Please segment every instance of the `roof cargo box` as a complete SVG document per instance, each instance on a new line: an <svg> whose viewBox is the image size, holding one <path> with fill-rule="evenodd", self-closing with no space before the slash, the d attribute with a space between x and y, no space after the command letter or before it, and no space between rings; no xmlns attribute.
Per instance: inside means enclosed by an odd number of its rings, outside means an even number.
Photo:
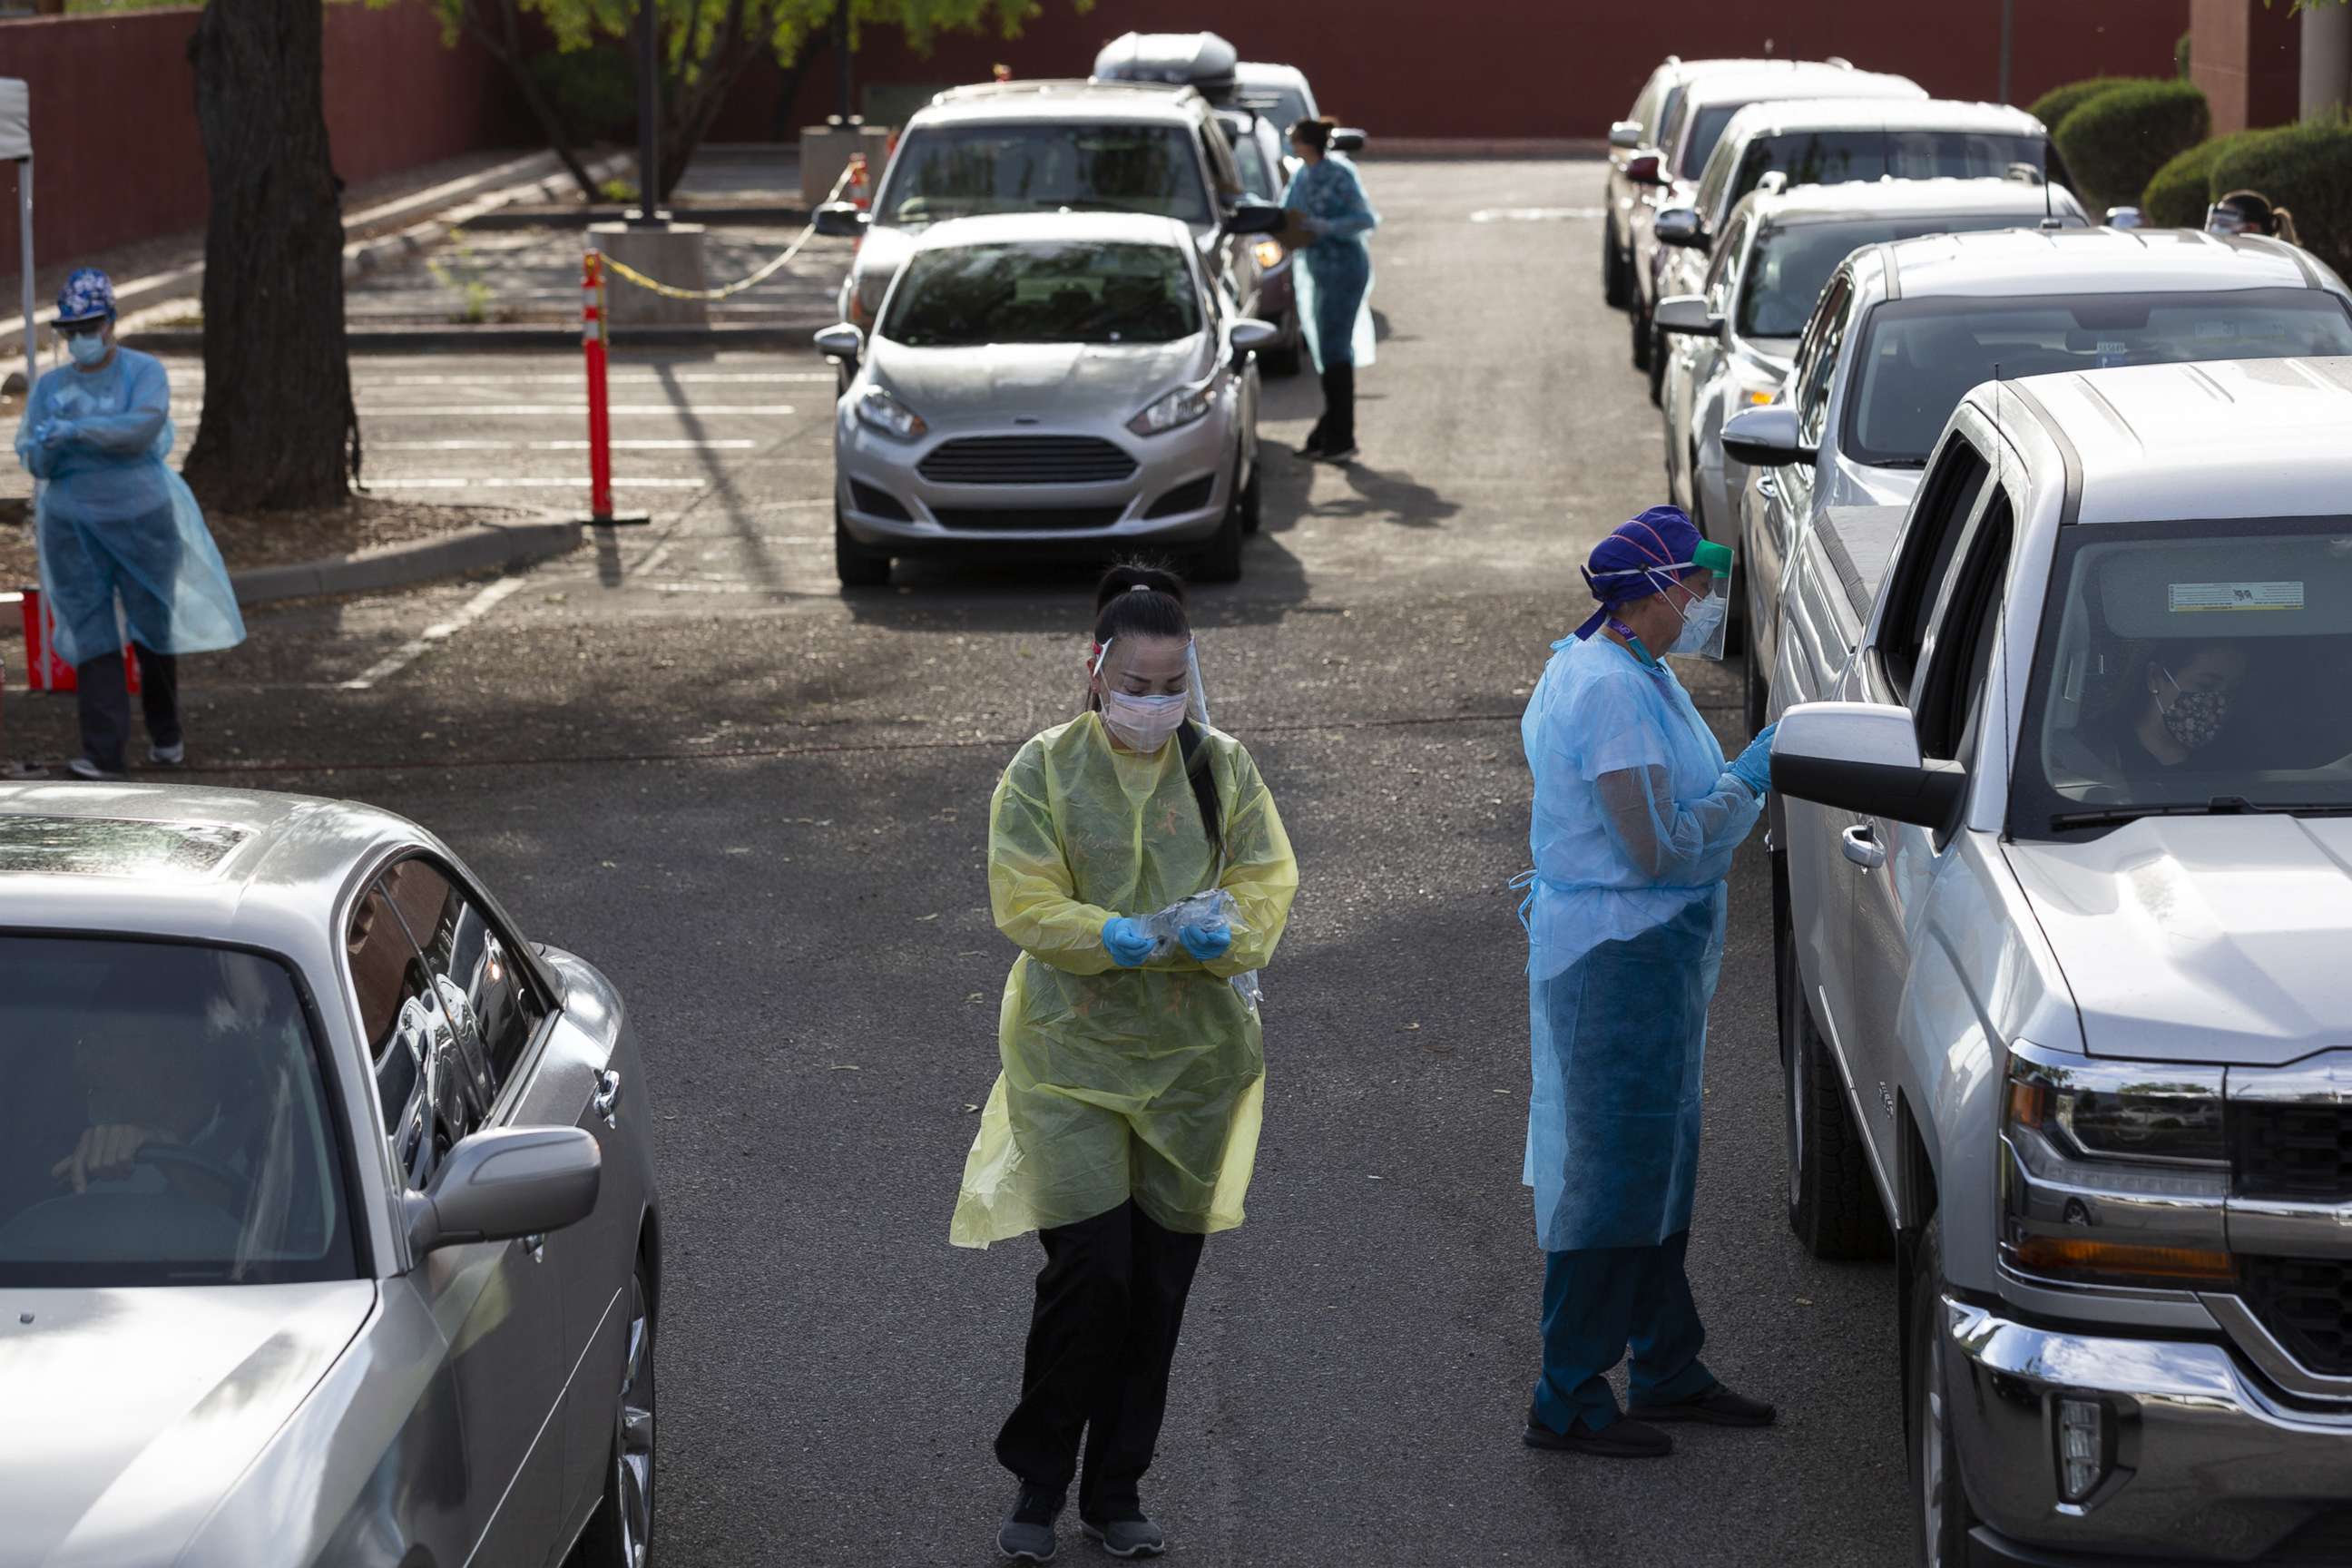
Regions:
<svg viewBox="0 0 2352 1568"><path fill-rule="evenodd" d="M1129 32L1106 45L1096 58L1092 73L1097 79L1193 87L1213 100L1228 100L1234 90L1238 56L1234 46L1214 33L1149 34Z"/></svg>

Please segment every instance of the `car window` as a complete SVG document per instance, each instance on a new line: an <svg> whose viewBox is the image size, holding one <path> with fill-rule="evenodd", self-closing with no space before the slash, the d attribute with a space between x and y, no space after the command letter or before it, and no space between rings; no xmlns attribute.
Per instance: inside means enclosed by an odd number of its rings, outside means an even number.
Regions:
<svg viewBox="0 0 2352 1568"><path fill-rule="evenodd" d="M1713 249L1704 290L1710 312L1719 316L1728 314L1729 304L1748 246L1748 236L1754 226L1752 214L1743 211L1737 216L1721 241Z"/></svg>
<svg viewBox="0 0 2352 1568"><path fill-rule="evenodd" d="M271 957L212 946L128 939L0 934L0 1068L9 1090L0 1100L0 1288L86 1288L275 1283L353 1278L359 1267L337 1110L328 1095L310 1012L288 965Z"/></svg>
<svg viewBox="0 0 2352 1568"><path fill-rule="evenodd" d="M1797 406L1801 439L1808 446L1820 446L1827 426L1827 410L1836 381L1839 365L1851 325L1854 295L1852 274L1841 273L1822 298L1817 310L1818 335L1812 344L1810 361L1797 388Z"/></svg>
<svg viewBox="0 0 2352 1568"><path fill-rule="evenodd" d="M1279 175L1269 161L1255 123L1245 126L1228 123L1225 128L1232 153L1240 176L1244 192L1267 200L1278 200L1280 193Z"/></svg>
<svg viewBox="0 0 2352 1568"><path fill-rule="evenodd" d="M1879 661L1889 689L1878 694L1887 700L1906 697L1958 545L1990 474L1990 465L1969 439L1956 431L1923 485L1906 522L1901 551L1888 583L1877 647Z"/></svg>
<svg viewBox="0 0 2352 1568"><path fill-rule="evenodd" d="M1705 210L1718 213L1756 187L1767 172L1783 171L1790 185L1830 184L1886 178L1999 177L2018 163L2042 169L2047 143L2041 136L1955 132L1864 130L1798 132L1752 139L1740 153L1737 174Z"/></svg>
<svg viewBox="0 0 2352 1568"><path fill-rule="evenodd" d="M1243 186L1237 164L1231 153L1225 137L1212 119L1202 119L1196 128L1202 159L1220 197L1228 200L1240 195Z"/></svg>
<svg viewBox="0 0 2352 1568"><path fill-rule="evenodd" d="M1744 104L1710 104L1698 109L1691 117L1690 128L1678 165L1678 172L1686 178L1708 168L1724 132L1733 117ZM1727 204L1710 204L1704 211L1720 212Z"/></svg>
<svg viewBox="0 0 2352 1568"><path fill-rule="evenodd" d="M494 1096L478 1033L458 1031L457 1017L410 932L418 925L432 929L445 881L421 860L399 861L374 882L358 904L344 940L352 983L367 1038L385 1131L396 1173L414 1190L424 1191L448 1149L480 1126Z"/></svg>
<svg viewBox="0 0 2352 1568"><path fill-rule="evenodd" d="M911 259L894 291L878 335L910 347L957 347L1010 343L1150 343L1174 342L1202 331L1201 310L1185 254L1170 246L1127 242L1041 242L974 245L922 251Z"/></svg>
<svg viewBox="0 0 2352 1568"><path fill-rule="evenodd" d="M1653 135L1657 128L1657 115L1663 93L1662 72L1654 72L1644 85L1625 119L1642 127L1645 137Z"/></svg>
<svg viewBox="0 0 2352 1568"><path fill-rule="evenodd" d="M2342 698L2352 672L2352 516L2198 520L2061 529L2026 693L2011 799L2010 831L2022 837L2061 837L2117 825L2080 819L2103 811L2170 807L2196 810L2220 799L2230 808L2352 809L2352 706Z"/></svg>
<svg viewBox="0 0 2352 1568"><path fill-rule="evenodd" d="M412 857L387 872L404 924L435 984L444 1011L462 1041L468 1039L488 1077L479 1086L485 1103L495 1101L528 1049L548 1008L533 990L527 970L514 959L512 940L497 929L479 898L469 894L440 867Z"/></svg>
<svg viewBox="0 0 2352 1568"><path fill-rule="evenodd" d="M1958 569L1951 573L1947 595L1921 652L1924 662L1911 702L1922 755L1934 761L1961 758L1989 666L2011 542L2013 512L2005 489L1996 483L1990 487L1980 512L1969 526Z"/></svg>
<svg viewBox="0 0 2352 1568"><path fill-rule="evenodd" d="M1881 466L1918 466L1963 395L1981 382L2122 365L2352 353L2352 313L2333 295L2318 289L2272 289L1992 299L1916 299L1888 302L1872 314L1838 445L1856 461Z"/></svg>
<svg viewBox="0 0 2352 1568"><path fill-rule="evenodd" d="M1734 319L1737 331L1745 338L1789 338L1801 332L1832 272L1849 254L1867 246L1927 235L2025 226L2036 222L2012 215L1954 214L1799 223L1764 228L1759 235L1752 260L1743 270Z"/></svg>
<svg viewBox="0 0 2352 1568"><path fill-rule="evenodd" d="M1194 139L1185 128L1173 125L1103 125L1073 123L934 125L909 132L893 159L875 221L887 225L918 226L961 216L1064 208L1142 212L1201 226L1213 219Z"/></svg>

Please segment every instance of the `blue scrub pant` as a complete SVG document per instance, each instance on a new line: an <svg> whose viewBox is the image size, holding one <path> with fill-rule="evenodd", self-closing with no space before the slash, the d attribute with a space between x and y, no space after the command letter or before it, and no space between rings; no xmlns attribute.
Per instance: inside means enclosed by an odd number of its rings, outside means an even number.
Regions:
<svg viewBox="0 0 2352 1568"><path fill-rule="evenodd" d="M1535 1388L1531 1417L1563 1434L1576 1422L1587 1432L1599 1432L1620 1418L1619 1407L1605 1375L1632 1348L1630 1397L1634 1404L1666 1404L1690 1398L1714 1386L1716 1380L1697 1357L1706 1337L1688 1285L1685 1261L1690 1234L1685 1229L1654 1246L1548 1251L1542 1316L1543 1373Z"/></svg>

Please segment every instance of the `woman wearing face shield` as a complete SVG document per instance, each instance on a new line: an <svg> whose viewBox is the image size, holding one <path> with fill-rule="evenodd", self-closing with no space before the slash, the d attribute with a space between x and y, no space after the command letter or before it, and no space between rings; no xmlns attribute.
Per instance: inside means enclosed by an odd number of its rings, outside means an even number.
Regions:
<svg viewBox="0 0 2352 1568"><path fill-rule="evenodd" d="M1538 1237L1548 1257L1542 1300L1542 1365L1524 1432L1528 1446L1617 1458L1659 1457L1673 1448L1661 1421L1761 1426L1774 1419L1772 1407L1726 1390L1697 1359L1704 1337L1685 1270L1700 1133L1704 1034L1725 940L1727 874L1735 849L1756 825L1769 784L1769 728L1730 763L1662 654L1720 658L1731 552L1706 541L1677 507L1655 507L1616 529L1592 551L1584 576L1601 608L1555 650L1525 712L1521 732L1535 786L1528 904L1533 1086L1522 1180L1534 1190ZM1630 1348L1632 1409L1622 1415L1605 1376Z"/></svg>
<svg viewBox="0 0 2352 1568"><path fill-rule="evenodd" d="M1165 1541L1141 1507L1139 1484L1153 1455L1184 1305L1205 1235L1239 1226L1260 1127L1264 1065L1254 975L1275 952L1298 876L1274 801L1246 749L1210 725L1181 583L1166 573L1122 566L1102 580L1087 660L1087 710L1026 742L1005 771L991 805L988 882L996 926L1022 950L1008 980L998 1024L1001 1068L968 1161L950 1232L955 1244L980 1247L1035 1229L1044 1247L1019 1400L994 1446L1020 1489L997 1539L1007 1556L1043 1563L1055 1552L1055 1524L1085 1454L1078 1501L1082 1526L1117 1556L1156 1555ZM1152 919L1202 892L1217 906Z"/></svg>
<svg viewBox="0 0 2352 1568"><path fill-rule="evenodd" d="M53 325L71 362L43 375L29 396L14 446L21 462L39 483L36 518L41 584L58 655L76 669L82 752L68 766L80 778L104 778L122 773L131 731L122 627L137 653L150 763L176 768L185 756L177 694L177 656L229 647L244 640L244 627L228 576L192 492L165 462L174 441L166 374L159 360L116 345L114 292L104 272L84 268L72 273L61 291Z"/></svg>

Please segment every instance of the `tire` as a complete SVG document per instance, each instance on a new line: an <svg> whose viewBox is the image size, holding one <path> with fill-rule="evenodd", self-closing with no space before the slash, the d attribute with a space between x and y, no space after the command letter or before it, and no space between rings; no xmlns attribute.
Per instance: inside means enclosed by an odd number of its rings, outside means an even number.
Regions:
<svg viewBox="0 0 2352 1568"><path fill-rule="evenodd" d="M1603 279L1605 303L1612 309L1624 309L1633 302L1633 287L1631 259L1616 244L1609 224L1604 220L1602 233L1603 248Z"/></svg>
<svg viewBox="0 0 2352 1568"><path fill-rule="evenodd" d="M1254 462L1251 466L1250 477L1241 494L1240 504L1243 530L1245 534L1256 534L1260 530L1263 521L1262 464Z"/></svg>
<svg viewBox="0 0 2352 1568"><path fill-rule="evenodd" d="M629 1286L629 1319L621 1386L616 1396L613 1452L608 1463L604 1493L571 1560L575 1568L647 1568L651 1562L655 1522L656 1323L649 1281L641 1260Z"/></svg>
<svg viewBox="0 0 2352 1568"><path fill-rule="evenodd" d="M1887 1232L1859 1130L1853 1124L1836 1064L1814 1023L1804 988L1783 862L1775 868L1776 996L1783 1073L1787 1215L1790 1228L1811 1255L1826 1259L1877 1258L1886 1252Z"/></svg>
<svg viewBox="0 0 2352 1568"><path fill-rule="evenodd" d="M1663 383L1665 361L1665 351L1663 333L1653 326L1646 326L1647 351L1638 363L1648 372L1648 398L1653 406L1663 408Z"/></svg>
<svg viewBox="0 0 2352 1568"><path fill-rule="evenodd" d="M1630 306L1631 337L1631 356L1633 368L1646 372L1652 367L1652 341L1649 316L1636 299Z"/></svg>
<svg viewBox="0 0 2352 1568"><path fill-rule="evenodd" d="M1769 715L1770 685L1755 644L1750 640L1745 647L1743 679L1743 715L1748 734L1752 736L1761 731Z"/></svg>
<svg viewBox="0 0 2352 1568"><path fill-rule="evenodd" d="M835 540L837 576L844 588L866 588L886 586L889 583L892 561L888 554L856 541L846 529L836 500L835 524Z"/></svg>
<svg viewBox="0 0 2352 1568"><path fill-rule="evenodd" d="M1969 1536L1977 1521L1969 1508L1948 1420L1953 1401L1944 1381L1940 1341L1940 1216L1931 1217L1920 1237L1908 1293L1905 1341L1906 1431L1918 1559L1925 1568L1960 1568L1969 1561Z"/></svg>
<svg viewBox="0 0 2352 1568"><path fill-rule="evenodd" d="M1288 331L1284 343L1265 352L1259 356L1262 368L1265 374L1282 378L1296 376L1302 369L1303 338L1294 312L1288 323Z"/></svg>
<svg viewBox="0 0 2352 1568"><path fill-rule="evenodd" d="M1243 571L1243 549L1245 525L1242 488L1234 488L1227 506L1217 531L1195 555L1192 577L1196 583L1228 584L1239 581ZM1235 478L1239 477L1239 462L1237 458Z"/></svg>

